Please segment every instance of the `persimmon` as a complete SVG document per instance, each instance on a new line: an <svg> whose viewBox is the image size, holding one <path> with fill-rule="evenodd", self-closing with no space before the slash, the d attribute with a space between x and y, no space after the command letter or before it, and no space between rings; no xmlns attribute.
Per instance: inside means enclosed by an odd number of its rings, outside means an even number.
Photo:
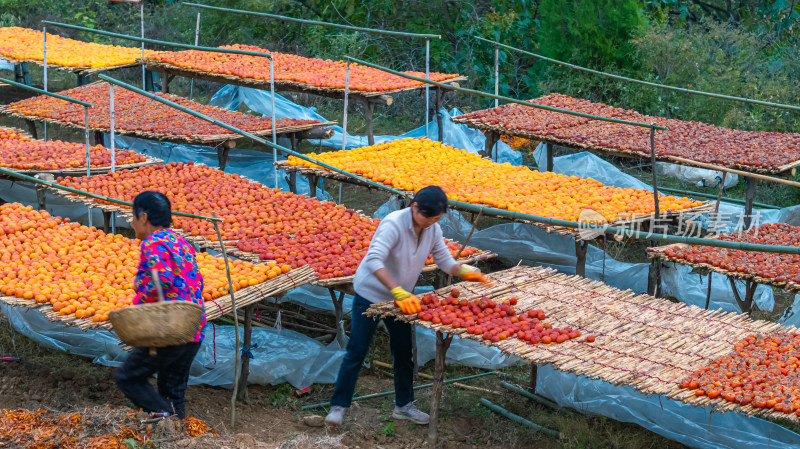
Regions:
<svg viewBox="0 0 800 449"><path fill-rule="evenodd" d="M654 209L653 193L647 190L606 186L593 179L532 170L524 166L513 166L507 163L498 164L469 152L426 139L407 138L350 150L329 152L312 155L317 160L402 190L417 191L435 181L447 194L450 199L553 218L575 221L581 220L583 211L592 209L609 222L652 213ZM703 203L684 198L660 196L660 211L677 211L699 206ZM288 158L289 165L319 168L316 164L292 156Z"/></svg>

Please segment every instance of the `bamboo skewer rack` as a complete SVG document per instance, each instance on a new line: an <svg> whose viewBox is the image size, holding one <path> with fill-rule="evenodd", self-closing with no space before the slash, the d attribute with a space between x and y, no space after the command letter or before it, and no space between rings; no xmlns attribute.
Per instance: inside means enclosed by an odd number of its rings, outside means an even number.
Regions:
<svg viewBox="0 0 800 449"><path fill-rule="evenodd" d="M529 344L513 336L494 344L463 329L421 320L415 315L405 315L391 302L376 304L366 311L369 316L384 317L389 316L437 331L475 340L537 364L550 364L562 371L619 385L628 385L643 393L660 395L697 406L708 406L719 412L736 411L747 414L800 421L797 416L731 403L721 398L695 397L694 390L682 389L678 385L693 372L706 366L715 359L732 351L735 344L749 335L767 334L778 331L797 332L797 328L788 328L775 323L753 320L741 314L712 311L628 291L622 291L599 282L580 277L560 274L549 268L519 266L489 275L497 282L492 288L463 283L454 286L462 290L461 298L471 300L486 296L498 302L514 296L519 300L515 309L520 313L532 309L543 309L547 315L547 322L558 328L569 327L582 331L583 336L558 344ZM452 287L432 292L441 297L448 296ZM587 335L594 335L597 341L590 343L584 340Z"/></svg>

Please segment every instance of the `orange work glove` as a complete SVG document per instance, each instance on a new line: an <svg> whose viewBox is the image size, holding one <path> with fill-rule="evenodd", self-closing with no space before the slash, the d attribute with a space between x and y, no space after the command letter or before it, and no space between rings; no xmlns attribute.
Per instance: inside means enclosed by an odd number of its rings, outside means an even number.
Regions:
<svg viewBox="0 0 800 449"><path fill-rule="evenodd" d="M396 299L394 304L399 307L404 314L413 314L421 311L421 305L419 299L414 295L408 292L401 287L398 286L391 290L391 292Z"/></svg>
<svg viewBox="0 0 800 449"><path fill-rule="evenodd" d="M460 277L466 281L471 282L480 282L487 286L491 286L495 284L490 281L488 277L481 273L478 268L467 265L462 265L458 273Z"/></svg>

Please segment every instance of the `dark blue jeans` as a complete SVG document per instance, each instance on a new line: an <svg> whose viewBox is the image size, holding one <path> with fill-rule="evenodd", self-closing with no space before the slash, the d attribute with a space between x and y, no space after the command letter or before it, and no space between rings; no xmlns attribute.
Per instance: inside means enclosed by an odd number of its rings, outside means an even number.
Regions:
<svg viewBox="0 0 800 449"><path fill-rule="evenodd" d="M372 303L357 294L353 303L350 336L345 355L338 374L331 404L346 408L350 406L356 384L361 367L371 345L379 319L375 319L362 315ZM391 318L384 319L390 338L390 346L394 364L395 405L405 406L414 400L411 325Z"/></svg>
<svg viewBox="0 0 800 449"><path fill-rule="evenodd" d="M121 368L116 373L115 380L118 387L136 406L147 412L168 412L176 414L181 419L185 418L185 393L193 360L201 345L200 341L181 345L158 348L155 356L150 355L150 348L134 347ZM149 382L149 377L158 373L157 384L157 392Z"/></svg>

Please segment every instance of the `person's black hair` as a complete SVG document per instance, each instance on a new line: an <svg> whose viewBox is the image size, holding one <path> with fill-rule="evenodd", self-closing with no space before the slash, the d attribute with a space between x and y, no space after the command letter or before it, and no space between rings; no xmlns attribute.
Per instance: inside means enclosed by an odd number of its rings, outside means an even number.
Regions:
<svg viewBox="0 0 800 449"><path fill-rule="evenodd" d="M419 213L426 217L434 217L446 212L447 208L447 197L445 192L439 186L431 185L420 190L413 198L411 204L416 203Z"/></svg>
<svg viewBox="0 0 800 449"><path fill-rule="evenodd" d="M154 226L167 228L171 226L172 222L171 204L167 196L162 193L153 191L146 191L139 194L134 198L133 205L133 213L136 218L140 217L142 213L147 213L147 219Z"/></svg>

